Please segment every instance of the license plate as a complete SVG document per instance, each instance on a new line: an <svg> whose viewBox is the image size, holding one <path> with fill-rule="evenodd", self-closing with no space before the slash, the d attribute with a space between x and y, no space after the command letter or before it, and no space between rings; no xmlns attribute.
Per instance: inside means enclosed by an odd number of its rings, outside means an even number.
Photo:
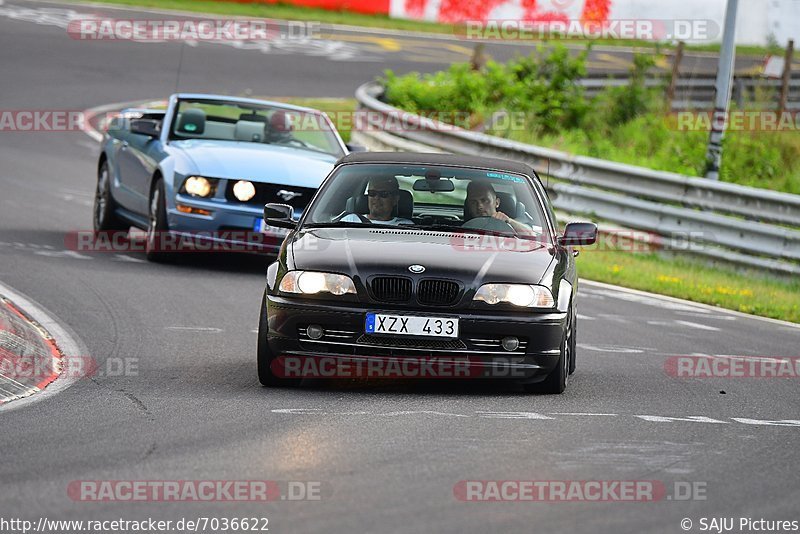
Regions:
<svg viewBox="0 0 800 534"><path fill-rule="evenodd" d="M272 235L284 236L288 234L289 230L288 228L275 227L268 225L263 218L256 218L254 224L254 231L260 233L266 233Z"/></svg>
<svg viewBox="0 0 800 534"><path fill-rule="evenodd" d="M457 318L398 315L375 313L367 313L366 320L365 332L369 334L384 334L418 336L448 337L453 338L458 337L459 324Z"/></svg>

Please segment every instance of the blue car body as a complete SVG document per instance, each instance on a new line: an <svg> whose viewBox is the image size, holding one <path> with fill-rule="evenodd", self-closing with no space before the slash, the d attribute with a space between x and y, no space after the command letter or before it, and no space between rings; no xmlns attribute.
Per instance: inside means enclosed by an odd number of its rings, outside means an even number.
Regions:
<svg viewBox="0 0 800 534"><path fill-rule="evenodd" d="M102 141L102 151L98 166L107 165L109 189L115 216L135 227L147 229L151 195L156 178L161 178L163 183L168 231L177 234L208 234L212 240L236 241L240 237L225 237L227 231L258 231L265 202L290 203L295 209L295 215L299 216L337 160L349 151L328 119L323 115L337 139L341 154L330 154L289 146L241 141L210 139L170 139L170 127L163 127L152 136L132 132L124 118L151 119L164 125L172 125L179 101L185 100L236 103L246 105L265 105L287 110L320 114L316 110L261 100L202 94L175 94L170 97L166 110L142 109L128 109L123 111L118 127L108 129ZM181 192L181 187L188 176L200 176L219 180L213 196L201 198ZM255 185L260 193L250 202L241 202L230 196L232 184L240 180L247 180ZM261 230L275 239L263 241L262 251L277 251L285 233L282 229L270 227ZM233 236L245 235L234 232Z"/></svg>

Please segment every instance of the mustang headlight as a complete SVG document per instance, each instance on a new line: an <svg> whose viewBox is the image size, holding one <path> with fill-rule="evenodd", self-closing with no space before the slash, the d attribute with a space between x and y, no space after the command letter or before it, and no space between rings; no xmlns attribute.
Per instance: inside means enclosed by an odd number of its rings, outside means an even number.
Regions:
<svg viewBox="0 0 800 534"><path fill-rule="evenodd" d="M185 181L183 185L183 190L187 193L193 196L206 197L210 196L213 190L212 184L210 180L204 177L196 176L190 176Z"/></svg>
<svg viewBox="0 0 800 534"><path fill-rule="evenodd" d="M355 294L356 290L353 282L351 278L345 275L330 273L307 271L289 271L282 279L279 287L280 291L287 293L308 294L314 294L325 292L335 295Z"/></svg>
<svg viewBox="0 0 800 534"><path fill-rule="evenodd" d="M543 286L535 285L511 284L501 284L491 283L482 285L478 290L473 299L475 301L482 301L488 304L493 305L504 302L522 307L551 308L554 306L554 299L549 289Z"/></svg>
<svg viewBox="0 0 800 534"><path fill-rule="evenodd" d="M240 180L235 183L233 187L233 194L239 201L246 202L252 199L256 194L256 190L253 184L249 181Z"/></svg>

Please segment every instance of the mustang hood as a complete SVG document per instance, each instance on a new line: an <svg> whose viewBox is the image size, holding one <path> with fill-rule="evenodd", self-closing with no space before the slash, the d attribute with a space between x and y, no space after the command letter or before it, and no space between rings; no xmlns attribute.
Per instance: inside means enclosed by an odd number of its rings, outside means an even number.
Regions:
<svg viewBox="0 0 800 534"><path fill-rule="evenodd" d="M328 228L322 229L306 229L294 235L288 259L290 269L304 269L346 273L364 280L373 274L394 274L418 278L437 277L461 280L466 286L488 282L499 282L535 284L540 281L553 259L552 248L545 244L528 240L476 234L462 234L408 229ZM412 274L408 268L416 263L426 268L422 274Z"/></svg>
<svg viewBox="0 0 800 534"><path fill-rule="evenodd" d="M244 179L259 182L288 183L299 186L316 188L330 171L336 160L336 156L291 147L247 142L204 140L186 140L174 142L170 145L186 156L196 169L197 174L215 178Z"/></svg>

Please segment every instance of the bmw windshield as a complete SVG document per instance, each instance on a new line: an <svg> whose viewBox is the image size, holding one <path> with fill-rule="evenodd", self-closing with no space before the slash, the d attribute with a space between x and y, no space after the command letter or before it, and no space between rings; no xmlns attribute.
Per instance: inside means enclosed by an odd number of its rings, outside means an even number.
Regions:
<svg viewBox="0 0 800 534"><path fill-rule="evenodd" d="M469 168L396 164L353 164L341 166L328 180L303 221L304 226L316 227L331 226L386 226L454 232L488 233L538 239L548 232L537 192L528 177L504 172Z"/></svg>

